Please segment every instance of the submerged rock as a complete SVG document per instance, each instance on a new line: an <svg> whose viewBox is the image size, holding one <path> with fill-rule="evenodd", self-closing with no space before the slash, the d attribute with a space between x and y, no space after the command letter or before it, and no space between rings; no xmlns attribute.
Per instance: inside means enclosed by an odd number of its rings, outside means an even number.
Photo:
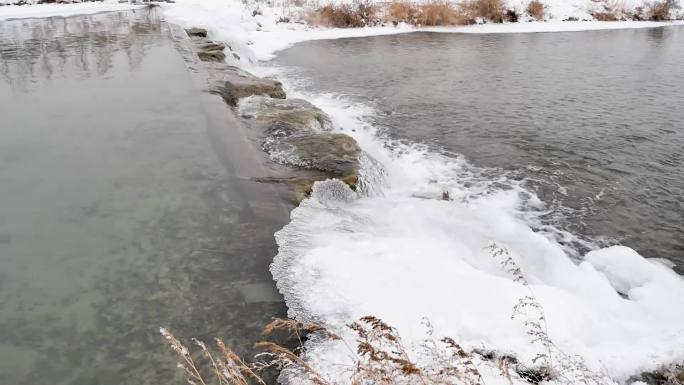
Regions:
<svg viewBox="0 0 684 385"><path fill-rule="evenodd" d="M317 107L305 100L301 99L275 99L258 97L248 99L241 103L240 108L240 113L244 118L253 119L254 124L260 127L271 137L281 137L290 136L301 132L322 131L328 131L332 129L332 122L328 115Z"/></svg>
<svg viewBox="0 0 684 385"><path fill-rule="evenodd" d="M226 57L223 51L215 50L211 51L199 51L198 53L198 57L203 61L207 61L220 62L224 61L225 57Z"/></svg>
<svg viewBox="0 0 684 385"><path fill-rule="evenodd" d="M222 68L215 68L212 76L215 80L215 86L213 91L221 95L227 104L236 107L240 99L252 96L258 96L265 95L272 98L285 99L286 95L280 82L272 79L258 77L233 67L226 66Z"/></svg>
<svg viewBox="0 0 684 385"><path fill-rule="evenodd" d="M359 172L359 156L361 151L356 141L349 136L341 133L319 132L307 133L269 140L264 143L264 148L272 159L277 162L322 171L329 178L336 178L348 184L352 189L356 188ZM310 180L306 187L308 191L315 180Z"/></svg>
<svg viewBox="0 0 684 385"><path fill-rule="evenodd" d="M291 180L288 184L294 187L300 200L310 193L314 182L331 178L336 178L348 184L352 189L356 188L359 177L359 158L361 151L356 141L348 135L330 132L333 127L330 117L317 107L305 100L299 99L287 99L281 100L262 97L252 97L240 103L240 114L250 126L264 134L263 148L272 160L280 164L290 165L317 171L311 173L309 178L298 178L295 183Z"/></svg>
<svg viewBox="0 0 684 385"><path fill-rule="evenodd" d="M630 382L639 381L643 382L649 385L679 385L684 384L684 363L673 364L648 372L644 372L639 375L631 377L629 380Z"/></svg>
<svg viewBox="0 0 684 385"><path fill-rule="evenodd" d="M195 37L207 37L207 30L202 28L197 28L193 27L193 28L186 29L186 34L187 32L188 36Z"/></svg>
<svg viewBox="0 0 684 385"><path fill-rule="evenodd" d="M197 44L198 49L199 49L203 51L222 51L226 48L225 44L219 42L207 41L202 43Z"/></svg>

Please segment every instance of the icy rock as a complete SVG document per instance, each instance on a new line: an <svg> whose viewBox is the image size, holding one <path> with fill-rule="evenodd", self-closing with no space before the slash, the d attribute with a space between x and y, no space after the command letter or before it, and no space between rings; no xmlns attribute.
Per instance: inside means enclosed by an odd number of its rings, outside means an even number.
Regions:
<svg viewBox="0 0 684 385"><path fill-rule="evenodd" d="M197 28L193 27L193 28L186 29L186 33L191 37L207 37L207 30L202 28Z"/></svg>
<svg viewBox="0 0 684 385"><path fill-rule="evenodd" d="M264 147L273 160L280 163L294 165L324 172L330 178L340 179L354 189L358 181L360 148L355 140L349 136L341 133L317 132L316 133L302 134L282 138L278 140L265 143ZM313 179L309 184L313 185Z"/></svg>
<svg viewBox="0 0 684 385"><path fill-rule="evenodd" d="M240 112L243 117L251 119L253 123L265 132L272 137L283 137L292 135L303 132L320 131L328 131L332 129L332 123L330 117L320 109L307 101L302 99L275 99L259 97L246 99L240 106Z"/></svg>
<svg viewBox="0 0 684 385"><path fill-rule="evenodd" d="M217 62L221 62L225 59L225 55L222 50L212 50L208 51L199 51L198 53L198 57L203 61Z"/></svg>
<svg viewBox="0 0 684 385"><path fill-rule="evenodd" d="M267 78L260 78L234 67L230 67L226 66L213 73L216 80L216 84L214 91L222 96L226 103L232 106L237 106L240 99L252 96L259 96L263 95L279 99L285 99L286 95L280 82Z"/></svg>

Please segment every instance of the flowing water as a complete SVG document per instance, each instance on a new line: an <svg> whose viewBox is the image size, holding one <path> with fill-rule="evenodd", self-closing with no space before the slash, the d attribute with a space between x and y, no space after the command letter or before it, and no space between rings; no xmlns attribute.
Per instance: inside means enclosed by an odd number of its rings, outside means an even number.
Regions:
<svg viewBox="0 0 684 385"><path fill-rule="evenodd" d="M249 146L239 141L233 116L218 97L199 92L169 31L155 10L144 10L67 18L17 20L0 23L0 383L20 385L168 384L181 383L174 354L159 335L158 328L163 325L181 337L195 336L207 340L220 335L244 353L271 317L284 314L283 301L275 291L267 267L276 251L272 235L287 220L287 208L281 205L277 195L236 174L256 164L249 159Z"/></svg>
<svg viewBox="0 0 684 385"><path fill-rule="evenodd" d="M684 269L684 108L684 27L637 30L595 31L575 33L501 34L480 35L423 33L302 43L279 54L275 64L282 67L288 78L304 78L303 90L337 94L375 109L365 119L389 138L428 145L433 151L464 157L473 165L521 181L548 205L545 220L598 245L618 243L632 247L646 257L670 259ZM572 244L584 252L582 244Z"/></svg>
<svg viewBox="0 0 684 385"><path fill-rule="evenodd" d="M423 316L430 320L436 336L451 336L467 348L510 352L528 365L539 352L519 318L511 318L512 309L532 290L548 326L548 335L563 352L582 356L590 368L620 381L663 364L684 359L684 279L670 267L684 268L684 55L684 27L654 29L524 34L455 34L423 33L302 43L280 53L269 68L289 86L290 94L309 98L332 115L337 129L352 135L376 162L366 164L363 172L377 182L370 193L357 195L334 181L323 183L291 214L292 221L275 235L280 250L271 269L293 317L324 322L344 334L348 323L371 313L396 327L418 355L425 333ZM340 345L311 342L309 346L313 365L329 375L344 376L340 363L351 364ZM491 251L492 242L506 249L511 262L502 268L501 255ZM523 275L530 286L523 285L511 273Z"/></svg>

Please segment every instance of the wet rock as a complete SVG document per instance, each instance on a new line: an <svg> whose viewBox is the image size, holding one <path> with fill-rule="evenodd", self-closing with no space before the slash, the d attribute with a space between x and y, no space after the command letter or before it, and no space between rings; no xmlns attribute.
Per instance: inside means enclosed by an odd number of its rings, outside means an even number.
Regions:
<svg viewBox="0 0 684 385"><path fill-rule="evenodd" d="M266 78L260 78L239 69L233 67L231 68L224 68L219 71L214 71L216 85L213 91L221 95L227 104L233 106L237 106L239 100L251 96L256 96L265 95L274 98L284 99L286 96L281 83L275 80Z"/></svg>
<svg viewBox="0 0 684 385"><path fill-rule="evenodd" d="M226 57L222 50L212 50L208 51L198 51L198 56L202 61L213 62L220 62L224 61L225 57Z"/></svg>
<svg viewBox="0 0 684 385"><path fill-rule="evenodd" d="M680 364L674 364L667 366L648 372L644 372L637 376L630 377L629 382L640 381L650 385L679 385L684 384L684 363Z"/></svg>
<svg viewBox="0 0 684 385"><path fill-rule="evenodd" d="M198 49L204 51L222 51L226 48L225 44L219 42L208 41L201 43L197 44Z"/></svg>
<svg viewBox="0 0 684 385"><path fill-rule="evenodd" d="M259 97L248 99L241 103L240 110L241 115L245 118L252 119L255 125L259 126L268 136L275 137L281 137L290 136L301 132L324 131L328 131L332 129L332 122L328 115L317 107L307 101L300 99L275 99Z"/></svg>
<svg viewBox="0 0 684 385"><path fill-rule="evenodd" d="M300 134L268 141L264 144L264 148L272 159L277 162L322 171L328 178L336 178L348 184L354 190L358 181L360 148L355 140L349 136L341 133L319 132L313 132L306 134ZM309 190L314 181L307 181L305 189Z"/></svg>
<svg viewBox="0 0 684 385"><path fill-rule="evenodd" d="M186 33L191 37L207 37L207 30L202 28L197 28L193 27L193 28L186 29Z"/></svg>

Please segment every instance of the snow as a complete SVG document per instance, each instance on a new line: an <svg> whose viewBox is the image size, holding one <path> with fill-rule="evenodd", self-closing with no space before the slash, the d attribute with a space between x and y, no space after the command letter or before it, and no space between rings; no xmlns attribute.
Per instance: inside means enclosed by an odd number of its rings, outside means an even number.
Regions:
<svg viewBox="0 0 684 385"><path fill-rule="evenodd" d="M0 7L0 20L31 18L58 17L65 17L98 13L103 12L127 10L142 7L139 5L124 3L119 3L118 1L108 0L101 2L92 2L65 4L52 4L14 5L8 5Z"/></svg>

